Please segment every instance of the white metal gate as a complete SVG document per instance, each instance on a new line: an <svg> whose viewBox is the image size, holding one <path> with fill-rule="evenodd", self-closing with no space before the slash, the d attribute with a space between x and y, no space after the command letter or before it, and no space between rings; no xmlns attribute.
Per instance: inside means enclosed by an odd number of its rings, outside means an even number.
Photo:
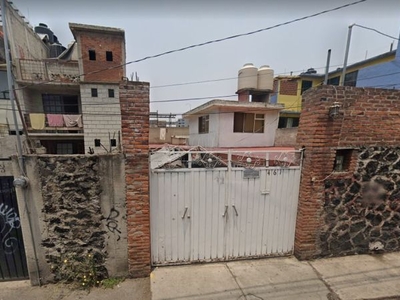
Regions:
<svg viewBox="0 0 400 300"><path fill-rule="evenodd" d="M294 242L294 233L296 217L301 166L301 152L279 153L238 153L230 152L209 155L204 158L204 154L188 152L184 155L189 159L177 168L152 169L150 183L152 263L156 265L225 260L231 260L249 257L259 257L273 255L283 255L292 253ZM194 155L205 163L203 168L193 168ZM227 167L213 167L213 160L226 161ZM174 152L175 157L183 158Z"/></svg>

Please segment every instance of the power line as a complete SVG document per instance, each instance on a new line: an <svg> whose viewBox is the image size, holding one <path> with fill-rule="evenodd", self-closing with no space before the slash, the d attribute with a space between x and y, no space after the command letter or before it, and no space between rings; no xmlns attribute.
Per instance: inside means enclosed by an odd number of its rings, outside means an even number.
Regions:
<svg viewBox="0 0 400 300"><path fill-rule="evenodd" d="M287 25L301 21L318 16L359 4L368 0L359 0L354 2L343 5L333 8L325 10L288 21L276 24L272 26L267 27L244 33L237 34L222 38L218 39L211 40L204 42L183 47L163 52L158 54L152 55L147 56L136 60L131 61L118 65L78 75L78 77L94 74L122 67L128 65L163 56L199 47L205 46L210 44L217 43L242 37L251 35L270 30ZM49 80L41 83L36 83L36 85L48 83L55 80ZM17 89L22 89L26 87L22 87Z"/></svg>
<svg viewBox="0 0 400 300"><path fill-rule="evenodd" d="M353 24L353 26L359 27L364 29L372 31L384 36L388 37L392 39L399 40L399 38L395 37L392 36L382 32L374 28L369 27L357 24Z"/></svg>

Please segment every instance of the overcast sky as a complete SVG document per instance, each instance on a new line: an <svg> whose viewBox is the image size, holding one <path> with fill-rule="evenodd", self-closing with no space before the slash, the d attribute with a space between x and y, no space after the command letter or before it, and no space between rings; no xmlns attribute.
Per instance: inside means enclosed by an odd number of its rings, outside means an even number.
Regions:
<svg viewBox="0 0 400 300"><path fill-rule="evenodd" d="M200 0L129 0L70 0L66 1L52 0L12 0L34 27L40 22L46 23L55 33L63 44L67 45L73 38L68 26L68 22L82 23L123 28L126 33L127 61L138 59L150 55L196 43L262 28L355 1L353 0L249 0L244 1ZM130 65L127 68L127 76L136 71L141 81L149 81L152 86L235 77L239 68L244 64L250 62L258 67L266 64L271 66L276 74L293 72L296 74L313 66L323 73L327 49L332 48L332 69L343 63L343 58L348 26L353 23L375 28L398 38L400 25L400 0L369 0L354 6L303 21L253 35L193 49ZM235 93L237 85L236 79L209 83L151 89L150 101L184 98L230 95ZM391 42L397 49L397 41L360 28L354 28L349 60L352 63L389 51ZM151 105L151 110L166 113L182 113L209 100L169 103L155 103Z"/></svg>

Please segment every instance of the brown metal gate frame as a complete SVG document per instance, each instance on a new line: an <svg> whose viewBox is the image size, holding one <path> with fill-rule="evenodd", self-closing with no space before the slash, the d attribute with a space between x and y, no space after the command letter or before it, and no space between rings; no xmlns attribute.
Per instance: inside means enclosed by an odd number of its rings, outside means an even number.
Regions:
<svg viewBox="0 0 400 300"><path fill-rule="evenodd" d="M6 177L0 177L0 281L16 280L29 278L27 267L25 251L22 234L21 225L15 190L13 183L13 177L8 176Z"/></svg>

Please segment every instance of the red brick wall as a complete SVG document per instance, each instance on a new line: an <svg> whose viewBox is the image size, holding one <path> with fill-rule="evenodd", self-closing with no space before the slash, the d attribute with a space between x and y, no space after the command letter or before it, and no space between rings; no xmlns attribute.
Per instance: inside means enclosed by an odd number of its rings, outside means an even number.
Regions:
<svg viewBox="0 0 400 300"><path fill-rule="evenodd" d="M136 277L148 276L150 273L151 254L150 253L150 222L149 181L149 83L143 82L127 82L120 83L120 95L122 127L122 142L123 148L126 158L126 200L127 222L128 253L129 269L131 276Z"/></svg>
<svg viewBox="0 0 400 300"><path fill-rule="evenodd" d="M284 95L297 95L298 89L298 83L297 79L295 80L290 80L282 79L281 81L280 79L279 90L279 94Z"/></svg>
<svg viewBox="0 0 400 300"><path fill-rule="evenodd" d="M302 259L306 259L319 256L320 252L320 234L323 221L321 217L325 198L325 188L324 183L326 179L352 179L353 173L357 166L357 150L354 151L348 172L333 173L336 149L375 146L393 147L400 145L400 91L368 88L323 86L308 90L303 95L303 105L297 137L297 147L305 147L305 156L302 173L296 231L295 246L295 255ZM329 108L336 101L340 103L340 116L334 119L329 118L328 114Z"/></svg>
<svg viewBox="0 0 400 300"><path fill-rule="evenodd" d="M80 56L82 64L83 72L85 74L84 81L89 82L120 82L125 75L124 71L124 67L118 67L125 62L125 43L123 35L94 33L90 32L86 32L79 35L80 48L81 50ZM89 50L95 50L96 54L96 60L89 60ZM112 51L113 55L113 61L106 61L106 51ZM112 68L106 71L95 72L106 68Z"/></svg>

